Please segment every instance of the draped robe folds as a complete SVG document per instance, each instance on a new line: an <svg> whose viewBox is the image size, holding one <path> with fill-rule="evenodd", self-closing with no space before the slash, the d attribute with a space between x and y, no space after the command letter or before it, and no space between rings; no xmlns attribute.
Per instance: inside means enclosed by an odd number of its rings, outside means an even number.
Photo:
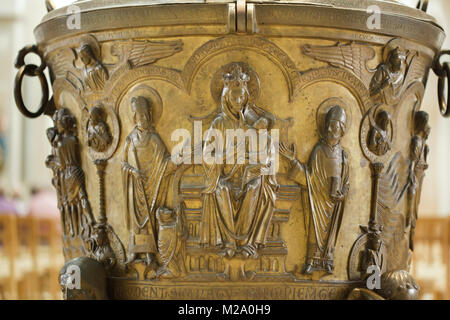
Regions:
<svg viewBox="0 0 450 320"><path fill-rule="evenodd" d="M88 140L88 145L98 152L105 151L109 145L112 141L112 137L105 123L99 123L95 125L90 124L87 130Z"/></svg>
<svg viewBox="0 0 450 320"><path fill-rule="evenodd" d="M84 173L81 167L78 139L74 136L67 135L58 136L58 140L56 144L56 155L60 165L60 179L59 184L62 189L62 203L64 210L71 218L73 222L73 227L76 227L76 223L81 223L82 214L86 214L89 222L93 222L93 218L91 209L87 200L87 196L84 185L85 181Z"/></svg>
<svg viewBox="0 0 450 320"><path fill-rule="evenodd" d="M159 223L158 246L162 264L158 272L158 275L166 278L176 277L185 272L183 261L184 248L181 244L184 231L184 224L181 217L177 217L175 212L171 211L171 215L170 219L164 218L161 217L161 212L157 211L157 219Z"/></svg>
<svg viewBox="0 0 450 320"><path fill-rule="evenodd" d="M381 64L377 69L371 81L370 86L370 94L373 101L379 103L394 104L394 101L400 96L403 85L404 79L404 73L400 71L401 72L391 72L387 64Z"/></svg>
<svg viewBox="0 0 450 320"><path fill-rule="evenodd" d="M374 153L377 155L381 156L386 154L390 149L389 139L387 131L383 130L376 125L371 129L371 130L369 134L368 145L369 149Z"/></svg>
<svg viewBox="0 0 450 320"><path fill-rule="evenodd" d="M89 90L94 91L102 90L106 82L109 78L108 74L105 68L98 62L96 62L91 66L83 68L83 78L85 85Z"/></svg>
<svg viewBox="0 0 450 320"><path fill-rule="evenodd" d="M414 172L411 174L414 174L416 182L416 185L410 185L410 191L411 195L410 196L414 197L413 204L411 222L413 227L415 227L416 221L418 218L418 209L420 201L421 189L423 181L425 175L425 171L428 167L426 160L426 155L428 152L428 148L425 141L422 137L415 135L412 139L410 148L411 160L414 164Z"/></svg>
<svg viewBox="0 0 450 320"><path fill-rule="evenodd" d="M276 195L275 191L277 183L274 175L261 175L261 169L268 167L264 164L248 164L248 157L244 164L203 163L206 179L206 187L203 191L203 208L200 239L200 244L204 246L235 248L239 246L249 245L255 248L264 245L265 243L275 204ZM239 115L239 120L223 106L223 111L216 116L212 123L210 128L221 132L225 140L227 129L245 129L253 128L247 124L243 111ZM212 138L208 135L204 144L211 143ZM234 150L234 159L237 159L237 146ZM222 162L226 162L225 155Z"/></svg>
<svg viewBox="0 0 450 320"><path fill-rule="evenodd" d="M127 142L125 166L123 166L123 176L125 196L125 202L127 206L127 226L130 231L130 251L134 253L157 253L156 241L157 237L156 221L156 210L165 205L167 192L170 182L170 176L165 176L166 169L170 160L170 156L163 141L155 130L141 131L136 127L131 134L127 137ZM144 235L145 241L136 241L141 235Z"/></svg>
<svg viewBox="0 0 450 320"><path fill-rule="evenodd" d="M346 151L341 148L340 144L336 145L334 151L329 147L325 141L322 140L316 144L310 156L307 168L296 160L294 167L290 170L289 175L293 180L307 188L310 213L310 219L307 220L308 240L308 260L313 263L315 267L325 268L325 264L333 262L334 250L344 208L344 202L334 203L331 198L332 182L334 178L338 177L340 182L338 189L342 191L349 181L349 171Z"/></svg>

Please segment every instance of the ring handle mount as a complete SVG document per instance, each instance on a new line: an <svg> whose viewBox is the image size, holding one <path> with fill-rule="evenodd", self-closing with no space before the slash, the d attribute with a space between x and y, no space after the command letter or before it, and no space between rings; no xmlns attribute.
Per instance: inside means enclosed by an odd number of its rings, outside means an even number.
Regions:
<svg viewBox="0 0 450 320"><path fill-rule="evenodd" d="M14 96L17 108L25 116L29 118L36 118L43 114L51 114L54 109L53 99L49 100L49 89L47 79L44 73L44 71L47 67L42 55L39 51L36 45L29 45L20 50L16 58L15 67L19 69L15 79L14 90ZM31 112L24 104L22 93L22 85L24 76L38 77L41 85L42 97L37 112ZM33 53L39 56L41 60L41 64L38 66L34 64L25 64L25 58L29 53Z"/></svg>
<svg viewBox="0 0 450 320"><path fill-rule="evenodd" d="M446 55L450 55L450 50L444 50L438 55L433 64L433 70L438 77L438 95L439 107L441 115L446 118L450 117L450 66L448 62L441 63L440 61L442 56ZM445 84L447 81L447 98L445 98Z"/></svg>

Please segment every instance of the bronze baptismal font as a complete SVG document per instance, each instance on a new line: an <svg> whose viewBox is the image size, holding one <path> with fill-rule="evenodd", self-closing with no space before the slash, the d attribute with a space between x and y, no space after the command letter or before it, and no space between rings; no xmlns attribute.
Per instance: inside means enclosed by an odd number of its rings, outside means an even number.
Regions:
<svg viewBox="0 0 450 320"><path fill-rule="evenodd" d="M440 58L450 52L440 50L445 34L435 19L426 13L428 1L420 1L416 9L394 1L358 0L161 1L119 0L77 1L60 9L47 0L48 13L34 31L37 44L23 48L18 54L15 96L18 108L26 117L51 116L54 125L46 131L52 149L45 164L52 172L61 218L65 262L59 280L65 299L417 299L420 287L409 273L422 184L427 169L429 117L420 107L431 68L439 77L439 107L444 117L450 114L444 90L450 69ZM25 106L21 93L22 78L39 77L43 97L35 113ZM24 63L28 53L41 57L41 66ZM47 69L53 95L48 94Z"/></svg>

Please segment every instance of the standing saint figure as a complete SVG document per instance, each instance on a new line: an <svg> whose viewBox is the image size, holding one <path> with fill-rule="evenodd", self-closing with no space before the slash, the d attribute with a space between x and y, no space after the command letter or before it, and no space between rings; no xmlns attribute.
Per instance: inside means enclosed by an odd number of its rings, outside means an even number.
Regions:
<svg viewBox="0 0 450 320"><path fill-rule="evenodd" d="M421 188L425 174L425 170L428 168L427 159L429 151L429 147L426 143L431 129L428 123L429 119L429 115L424 111L419 111L414 114L414 135L411 140L410 149L410 162L408 184L408 198L409 208L407 217L406 226L411 226L410 231L410 238L409 242L411 250L414 250L414 238L416 223L418 216L418 209L420 201Z"/></svg>
<svg viewBox="0 0 450 320"><path fill-rule="evenodd" d="M273 164L270 160L273 149L270 135L266 134L268 150L259 150L267 153L266 162L251 163L252 150L248 143L238 143L237 148L231 148L228 140L226 150L220 150L216 147L213 161L208 161L204 158L203 167L205 171L206 185L204 193L200 240L200 245L220 248L219 254L234 256L237 251L247 257L258 257L260 249L265 246L268 231L275 206L277 183L274 173L269 170ZM239 63L231 64L230 70L224 73L222 77L223 87L221 95L221 111L215 116L205 138L205 150L217 141L219 135L225 138L227 130L241 130L241 133L251 130L262 129L266 130L271 128L273 120L262 110L250 103L250 95L247 84L250 80L250 76L244 73ZM239 153L240 147L245 148L245 160ZM225 160L230 158L235 160L231 163Z"/></svg>
<svg viewBox="0 0 450 320"><path fill-rule="evenodd" d="M347 153L342 147L340 142L346 131L346 112L341 106L335 105L329 109L325 118L324 135L312 150L307 165L300 163L296 158L295 145L291 150L280 143L280 153L291 161L292 168L288 172L289 177L307 189L310 211L310 220L308 230L307 262L303 273L309 274L317 270L325 270L330 274L334 272L334 251L344 209L344 203L349 187L349 170Z"/></svg>
<svg viewBox="0 0 450 320"><path fill-rule="evenodd" d="M89 44L84 44L78 49L78 53L84 66L82 70L82 76L83 82L86 88L91 91L99 91L103 90L105 84L109 77L107 70L105 68L98 60Z"/></svg>
<svg viewBox="0 0 450 320"><path fill-rule="evenodd" d="M76 119L68 109L62 108L55 111L54 119L56 130L55 137L53 138L54 154L47 159L48 166L51 166L58 175L55 179L54 185L60 187L59 191L63 218L63 222L68 220L70 228L70 233L72 237L80 235L80 228L85 237L89 236L91 231L90 228L96 223L90 205L85 188L85 177L82 169L79 148L79 142L76 133Z"/></svg>
<svg viewBox="0 0 450 320"><path fill-rule="evenodd" d="M55 126L47 129L47 137L51 145L51 154L47 156L45 163L46 167L52 170L53 175L52 180L52 184L56 190L57 198L57 205L61 215L62 230L65 232L66 228L66 216L63 209L62 204L62 196L61 175L60 161L57 157L56 152L56 145L58 132L56 128L56 119L57 111L53 114L52 119Z"/></svg>
<svg viewBox="0 0 450 320"><path fill-rule="evenodd" d="M126 213L126 222L130 235L129 250L130 254L127 264L136 260L138 254L145 254L147 266L155 259L154 254L158 253L157 242L156 211L159 207L163 207L166 201L167 192L171 177L169 173L176 167L170 159L170 155L164 143L152 124L152 108L149 101L145 97L139 96L131 99L133 119L135 127L126 138L122 161L123 183L125 195Z"/></svg>

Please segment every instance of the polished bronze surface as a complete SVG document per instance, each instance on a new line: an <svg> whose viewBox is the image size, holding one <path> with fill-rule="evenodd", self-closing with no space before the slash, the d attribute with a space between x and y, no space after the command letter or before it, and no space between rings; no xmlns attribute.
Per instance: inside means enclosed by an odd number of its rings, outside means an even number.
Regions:
<svg viewBox="0 0 450 320"><path fill-rule="evenodd" d="M420 109L430 67L439 75L439 104L443 115L449 114L443 90L450 74L448 64L439 59L449 51L440 51L445 33L433 18L425 13L428 1L421 1L415 9L390 1L299 0L295 1L179 1L99 0L76 2L80 10L80 29L67 28L68 8L55 8L51 0L46 2L49 13L35 30L38 46L26 47L19 55L15 97L20 111L30 118L44 113L53 116L54 127L46 131L53 150L46 163L53 171L63 226L64 253L67 263L62 273L61 283L67 298L106 298L100 265L108 283L108 299L347 299L417 299L418 286L409 274L422 183L427 165L428 115ZM20 93L23 76L37 76L43 84L43 97L37 113L27 111ZM89 290L74 290L64 279L65 270L73 264L99 274L98 284L91 278L85 279ZM381 9L381 29L369 29L367 6L376 5ZM43 60L41 67L25 64L24 55L37 53ZM54 97L49 99L43 70L48 66Z"/></svg>

